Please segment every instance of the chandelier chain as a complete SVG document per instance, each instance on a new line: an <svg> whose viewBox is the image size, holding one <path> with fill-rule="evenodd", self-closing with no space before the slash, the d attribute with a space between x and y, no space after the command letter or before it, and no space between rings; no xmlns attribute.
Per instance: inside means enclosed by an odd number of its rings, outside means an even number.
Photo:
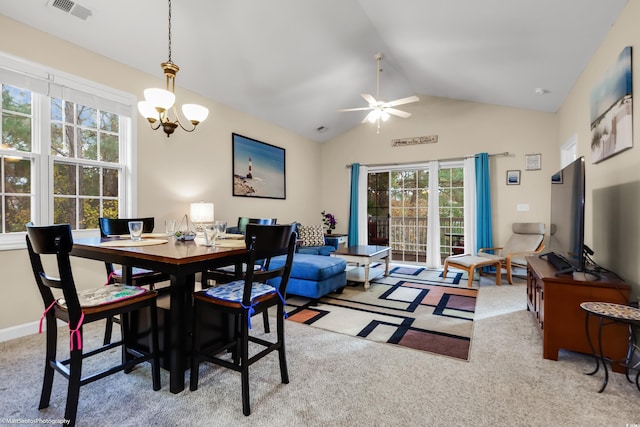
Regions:
<svg viewBox="0 0 640 427"><path fill-rule="evenodd" d="M171 15L172 4L171 0L168 0L168 6L169 4L168 13L168 63L172 63L172 40L171 27L171 23L172 13Z"/></svg>

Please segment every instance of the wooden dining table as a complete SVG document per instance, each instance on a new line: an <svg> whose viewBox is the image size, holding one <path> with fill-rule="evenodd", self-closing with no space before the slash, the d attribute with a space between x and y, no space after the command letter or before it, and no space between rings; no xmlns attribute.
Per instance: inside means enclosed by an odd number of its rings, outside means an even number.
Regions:
<svg viewBox="0 0 640 427"><path fill-rule="evenodd" d="M123 265L123 283L131 283L132 268L137 267L170 274L169 345L165 357L169 358L170 388L171 393L179 393L184 389L185 371L188 366L188 355L192 301L192 295L195 285L195 274L205 270L239 263L247 251L244 246L228 247L208 247L192 241L178 241L173 237L155 240L159 243L141 246L116 246L118 237L100 238L75 238L71 255L83 258L108 262Z"/></svg>

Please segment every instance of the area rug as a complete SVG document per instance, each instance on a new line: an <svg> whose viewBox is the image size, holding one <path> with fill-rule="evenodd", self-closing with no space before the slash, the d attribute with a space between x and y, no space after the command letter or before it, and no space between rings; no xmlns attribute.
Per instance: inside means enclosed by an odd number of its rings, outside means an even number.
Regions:
<svg viewBox="0 0 640 427"><path fill-rule="evenodd" d="M341 294L332 293L320 299L317 305L310 305L310 299L292 296L287 299L289 320L340 333L379 342L393 344L468 361L472 335L477 289L467 287L467 277L465 272L449 272L446 278L442 278L441 272L413 266L390 265L390 276L373 279L369 289L365 290L362 284L347 285ZM373 268L385 268L378 265Z"/></svg>

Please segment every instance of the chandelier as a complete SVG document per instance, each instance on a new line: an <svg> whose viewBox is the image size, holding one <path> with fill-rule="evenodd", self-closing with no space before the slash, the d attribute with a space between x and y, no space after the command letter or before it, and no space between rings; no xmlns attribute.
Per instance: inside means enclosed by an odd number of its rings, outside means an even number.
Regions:
<svg viewBox="0 0 640 427"><path fill-rule="evenodd" d="M209 113L208 109L202 106L195 104L182 104L182 111L186 119L191 122L192 127L187 128L180 122L175 105L175 79L180 67L171 61L171 0L168 0L168 61L161 64L166 80L166 89L154 88L149 88L144 91L145 101L138 102L138 109L141 115L147 119L152 129L155 130L162 128L168 137L173 133L178 126L188 132L192 132L196 129L197 125L206 119ZM169 110L173 110L176 119L172 121L169 117Z"/></svg>

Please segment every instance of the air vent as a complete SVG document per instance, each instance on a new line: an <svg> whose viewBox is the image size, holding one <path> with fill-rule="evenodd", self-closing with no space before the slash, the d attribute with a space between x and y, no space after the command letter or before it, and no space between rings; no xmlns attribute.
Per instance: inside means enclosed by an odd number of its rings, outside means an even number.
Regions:
<svg viewBox="0 0 640 427"><path fill-rule="evenodd" d="M50 3L51 6L77 17L83 20L86 20L88 16L92 16L92 11L70 0L55 0Z"/></svg>

